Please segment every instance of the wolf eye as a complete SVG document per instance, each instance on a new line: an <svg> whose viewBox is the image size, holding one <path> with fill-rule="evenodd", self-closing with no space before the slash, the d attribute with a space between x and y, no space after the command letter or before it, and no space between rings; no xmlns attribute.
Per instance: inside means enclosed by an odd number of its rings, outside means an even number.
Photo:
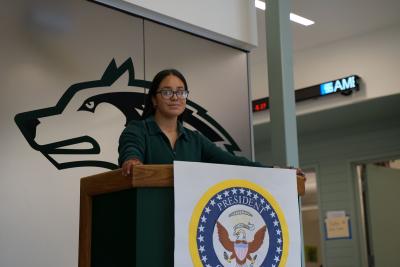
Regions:
<svg viewBox="0 0 400 267"><path fill-rule="evenodd" d="M83 103L82 104L78 110L79 111L86 111L94 113L94 112L96 108L96 102L93 100L87 100Z"/></svg>
<svg viewBox="0 0 400 267"><path fill-rule="evenodd" d="M90 101L90 102L85 103L85 107L90 110L92 110L94 107L95 106L94 101Z"/></svg>

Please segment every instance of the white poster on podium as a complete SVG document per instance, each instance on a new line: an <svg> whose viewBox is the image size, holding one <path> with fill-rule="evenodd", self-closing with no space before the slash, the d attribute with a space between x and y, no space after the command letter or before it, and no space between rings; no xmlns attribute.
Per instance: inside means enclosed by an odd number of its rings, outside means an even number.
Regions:
<svg viewBox="0 0 400 267"><path fill-rule="evenodd" d="M277 267L287 266L292 267L301 266L301 243L296 174L295 170L251 167L174 161L175 212L175 261L174 266L179 267L195 266L214 267L256 267L260 266Z"/></svg>

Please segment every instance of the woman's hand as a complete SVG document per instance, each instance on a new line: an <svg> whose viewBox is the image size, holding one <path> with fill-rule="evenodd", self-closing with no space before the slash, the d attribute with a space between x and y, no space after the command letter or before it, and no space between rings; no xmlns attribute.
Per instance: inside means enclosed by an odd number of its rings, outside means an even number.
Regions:
<svg viewBox="0 0 400 267"><path fill-rule="evenodd" d="M296 175L299 176L306 181L306 177L304 171L302 169L293 167L283 167L283 169L296 169ZM274 168L282 168L278 166L274 166Z"/></svg>
<svg viewBox="0 0 400 267"><path fill-rule="evenodd" d="M306 179L306 178L305 174L302 169L298 168L296 168L296 175L299 176L303 177L304 179L305 181Z"/></svg>
<svg viewBox="0 0 400 267"><path fill-rule="evenodd" d="M124 176L128 176L132 174L133 168L134 166L139 165L143 165L143 163L139 160L135 158L136 159L130 159L125 161L122 166L122 175Z"/></svg>

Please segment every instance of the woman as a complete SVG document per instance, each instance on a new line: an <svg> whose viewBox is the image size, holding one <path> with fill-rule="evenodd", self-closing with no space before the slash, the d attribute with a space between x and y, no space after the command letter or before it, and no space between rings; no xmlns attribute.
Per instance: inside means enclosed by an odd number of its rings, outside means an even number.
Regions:
<svg viewBox="0 0 400 267"><path fill-rule="evenodd" d="M192 131L184 127L182 123L186 105L186 100L189 93L187 84L185 78L179 71L172 69L168 69L160 72L155 76L145 102L145 106L142 117L143 120L130 122L121 135L119 141L119 163L122 168L123 175L130 175L133 166L143 164L171 164L174 160L216 163L239 165L256 166L264 166L257 162L253 162L243 157L237 157L219 148L213 143L198 132Z"/></svg>

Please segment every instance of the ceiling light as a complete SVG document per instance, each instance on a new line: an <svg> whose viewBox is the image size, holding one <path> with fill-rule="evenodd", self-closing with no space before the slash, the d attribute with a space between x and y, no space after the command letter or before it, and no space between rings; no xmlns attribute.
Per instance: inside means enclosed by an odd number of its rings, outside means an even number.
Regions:
<svg viewBox="0 0 400 267"><path fill-rule="evenodd" d="M297 23L301 24L305 26L309 26L315 23L314 21L310 20L300 16L293 13L290 13L290 20Z"/></svg>
<svg viewBox="0 0 400 267"><path fill-rule="evenodd" d="M256 8L258 8L264 10L266 9L266 5L265 2L259 0L255 0L255 4Z"/></svg>
<svg viewBox="0 0 400 267"><path fill-rule="evenodd" d="M309 26L315 23L314 21L310 20L295 14L294 13L290 13L290 20L294 22L298 23L305 26ZM258 8L262 10L265 10L266 8L266 6L265 2L259 0L255 0L255 4L256 8Z"/></svg>

